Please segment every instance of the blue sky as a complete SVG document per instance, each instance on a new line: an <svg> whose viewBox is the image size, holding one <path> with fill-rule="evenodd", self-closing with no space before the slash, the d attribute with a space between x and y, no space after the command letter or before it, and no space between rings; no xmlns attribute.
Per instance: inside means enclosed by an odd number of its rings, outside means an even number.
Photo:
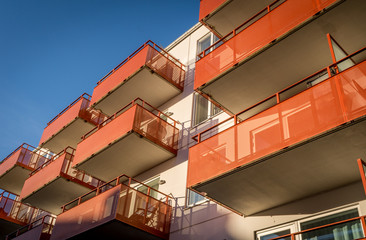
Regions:
<svg viewBox="0 0 366 240"><path fill-rule="evenodd" d="M118 0L0 0L0 79L1 83L0 92L2 106L0 115L1 119L0 134L0 161L24 142L37 146L44 128L49 121L84 92L91 94L97 81L101 78L141 45L150 39L164 48L198 22L199 0L138 0L134 1Z"/></svg>

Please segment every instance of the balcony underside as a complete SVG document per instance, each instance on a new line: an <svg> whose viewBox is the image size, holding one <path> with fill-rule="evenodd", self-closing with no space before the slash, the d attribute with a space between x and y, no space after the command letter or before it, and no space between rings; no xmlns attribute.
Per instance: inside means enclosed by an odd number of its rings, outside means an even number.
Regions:
<svg viewBox="0 0 366 240"><path fill-rule="evenodd" d="M23 198L22 202L31 204L31 205L52 213L57 214L61 213L61 207L65 204L82 195L91 190L88 188L62 177L57 177L56 179L46 184L41 188L37 190L31 194Z"/></svg>
<svg viewBox="0 0 366 240"><path fill-rule="evenodd" d="M22 226L15 223L0 218L0 238L1 240L5 239L5 236L10 233L15 231L21 227Z"/></svg>
<svg viewBox="0 0 366 240"><path fill-rule="evenodd" d="M156 144L144 137L132 131L109 145L94 155L90 157L76 166L79 169L83 170L88 173L105 181L108 181L122 174L125 174L131 176L135 176L175 156L175 154Z"/></svg>
<svg viewBox="0 0 366 240"><path fill-rule="evenodd" d="M52 152L57 153L58 153L64 149L69 146L74 148L76 149L77 144L81 141L81 137L86 133L95 127L96 126L92 124L79 117L77 117L71 122L42 144L41 145L42 148L46 148L51 150Z"/></svg>
<svg viewBox="0 0 366 240"><path fill-rule="evenodd" d="M87 240L92 239L116 239L116 236L121 239L145 240L159 240L163 239L144 231L122 222L118 220L113 220L84 232L74 236L68 239L78 239L82 240L83 239Z"/></svg>
<svg viewBox="0 0 366 240"><path fill-rule="evenodd" d="M202 20L213 28L216 32L223 36L227 34L234 29L251 17L263 9L270 4L274 0L233 0L231 1L229 0L227 4L223 4L221 8L215 11L207 17Z"/></svg>
<svg viewBox="0 0 366 240"><path fill-rule="evenodd" d="M352 53L365 46L366 34L366 15L364 14L366 10L366 4L363 0L345 1L344 2L303 27L275 44L267 45L266 50L249 59L248 58L207 84L201 87L200 90L206 93L230 111L236 113L256 103L294 83L310 75L331 64L332 60L327 39L325 34L330 33L333 37L345 50L348 54Z"/></svg>
<svg viewBox="0 0 366 240"><path fill-rule="evenodd" d="M18 165L14 165L14 166L1 176L0 177L0 188L6 190L15 194L20 195L23 186L31 171Z"/></svg>
<svg viewBox="0 0 366 240"><path fill-rule="evenodd" d="M156 73L152 71L149 67L144 66L128 78L115 88L110 91L107 95L93 105L94 108L102 110L102 112L108 115L112 115L130 102L138 97L148 102L153 106L159 106L180 93L181 91L176 87L168 81Z"/></svg>
<svg viewBox="0 0 366 240"><path fill-rule="evenodd" d="M210 197L246 215L250 215L256 213L293 201L309 196L340 187L360 180L356 159L365 155L366 144L365 140L366 136L366 121L364 117L356 122L346 124L338 127L329 132L296 145L280 151L248 165L203 183L194 186L193 188L201 192L205 192Z"/></svg>

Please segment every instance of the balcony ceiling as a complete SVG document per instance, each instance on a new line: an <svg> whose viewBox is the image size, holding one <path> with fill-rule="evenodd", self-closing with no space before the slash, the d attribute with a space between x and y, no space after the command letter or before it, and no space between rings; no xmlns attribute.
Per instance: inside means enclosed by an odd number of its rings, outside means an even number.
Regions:
<svg viewBox="0 0 366 240"><path fill-rule="evenodd" d="M64 149L69 146L74 148L75 150L77 146L77 144L81 141L81 137L89 131L95 127L96 126L92 124L79 117L77 117L71 122L63 128L52 137L48 139L45 143L41 145L42 148L46 148L51 150L52 152L57 153L61 152Z"/></svg>
<svg viewBox="0 0 366 240"><path fill-rule="evenodd" d="M237 113L296 82L318 71L332 63L330 52L326 36L329 32L334 38L349 54L358 50L365 46L366 33L366 14L366 2L362 0L355 0L345 2L318 18L284 39L273 45L263 52L236 67L234 67L220 77L201 88L201 91L205 92L222 105L233 113Z"/></svg>
<svg viewBox="0 0 366 240"><path fill-rule="evenodd" d="M114 89L110 91L107 95L93 105L94 108L102 110L102 112L108 115L112 115L133 100L139 97L147 102L153 106L157 107L161 105L181 92L178 88L156 73L151 71L146 65L143 68L139 70Z"/></svg>
<svg viewBox="0 0 366 240"><path fill-rule="evenodd" d="M121 175L121 174L125 174L129 176L134 176L151 168L173 157L175 155L169 151L134 132L131 132L124 136L86 160L76 166L79 169L81 169L90 174L104 181L108 181Z"/></svg>
<svg viewBox="0 0 366 240"><path fill-rule="evenodd" d="M129 225L118 220L113 220L102 225L98 226L79 234L69 238L70 240L75 239L81 240L100 239L115 239L116 236L121 236L122 239L146 240L159 240L163 239L144 231Z"/></svg>
<svg viewBox="0 0 366 240"><path fill-rule="evenodd" d="M23 185L26 179L28 178L31 171L22 167L18 165L15 165L0 177L0 188L6 190L15 194L20 195Z"/></svg>
<svg viewBox="0 0 366 240"><path fill-rule="evenodd" d="M61 213L61 207L65 204L90 191L90 189L62 177L58 177L54 180L46 184L41 188L37 190L31 194L22 199L22 202L26 203L57 215L57 214Z"/></svg>
<svg viewBox="0 0 366 240"><path fill-rule="evenodd" d="M227 4L215 13L204 19L205 22L211 26L222 36L224 36L237 27L253 16L274 1L272 0L233 0L231 1L229 0Z"/></svg>
<svg viewBox="0 0 366 240"><path fill-rule="evenodd" d="M208 196L246 215L250 215L256 213L309 196L343 186L361 180L356 159L361 157L365 157L366 142L364 140L366 137L366 121L364 117L356 123L343 126L335 130L331 134L320 136L309 141L283 150L278 153L264 159L253 164L201 184L194 187L198 191L207 193Z"/></svg>

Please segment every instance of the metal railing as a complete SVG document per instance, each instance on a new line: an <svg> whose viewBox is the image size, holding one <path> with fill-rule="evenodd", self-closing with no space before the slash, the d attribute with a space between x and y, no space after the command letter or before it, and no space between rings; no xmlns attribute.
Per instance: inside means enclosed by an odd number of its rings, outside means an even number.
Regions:
<svg viewBox="0 0 366 240"><path fill-rule="evenodd" d="M279 6L287 0L276 0L270 4L247 20L232 31L218 40L210 46L197 55L198 62L201 59L225 42L234 37L239 33L241 32L251 25L256 22L263 17Z"/></svg>
<svg viewBox="0 0 366 240"><path fill-rule="evenodd" d="M29 167L33 169L37 168L40 164L43 164L43 162L49 160L54 154L51 152L47 152L32 146L26 143L24 143L21 145L16 149L0 162L0 166L2 164L20 150L21 151L19 156L17 160L17 162Z"/></svg>
<svg viewBox="0 0 366 240"><path fill-rule="evenodd" d="M321 226L308 229L294 233L288 234L273 238L269 239L270 240L277 240L281 239L290 238L291 240L295 240L296 238L296 236L311 232L317 230L338 225L345 223L346 223L359 220L360 221L362 226L363 238L356 238L359 239L364 239L365 236L366 238L366 229L365 218L366 216L359 216L361 217L356 217L345 220L340 221L328 224Z"/></svg>
<svg viewBox="0 0 366 240"><path fill-rule="evenodd" d="M128 176L124 174L123 174L118 177L114 179L99 186L93 190L81 196L62 206L62 212L68 211L69 210L94 197L95 197L104 192L105 192L114 187L121 184L128 187L132 188L135 190L140 192L140 193L150 197L152 198L154 197L149 196L151 192L154 192L162 195L165 199L165 203L169 205L171 204L172 197L153 188ZM147 188L147 192L146 193L138 190L138 188L135 188L131 186L131 184L135 184L139 187L143 186ZM163 201L162 199L158 200L159 199L153 198L159 201Z"/></svg>
<svg viewBox="0 0 366 240"><path fill-rule="evenodd" d="M351 61L356 64L352 58L357 56L358 58L361 53L366 52L366 47L361 49L326 67L307 77L295 83L276 93L253 105L240 112L205 130L193 136L192 139L200 143L204 134L216 129L223 124L233 120L233 125L232 127L272 107L282 102L282 101L294 96L314 86L312 82L325 74L329 74L328 75L327 79L338 74L347 69L340 69L338 66L346 61ZM269 104L269 106L263 107L260 111L253 114L245 117L245 120L238 117L247 113L257 107L263 104L264 105L274 99L274 104ZM295 88L300 86L302 83L301 89L291 92ZM218 131L212 136L219 134L222 131ZM285 99L281 99L281 95L285 95ZM362 57L360 62L364 61L365 57Z"/></svg>
<svg viewBox="0 0 366 240"><path fill-rule="evenodd" d="M84 140L103 127L104 127L113 120L129 109L136 105L138 105L142 107L146 110L152 113L161 119L163 116L168 120L162 120L166 122L173 127L176 128L178 122L166 114L139 98L137 98L125 106L94 128L82 136L82 140ZM151 111L147 110L147 108L149 108L153 110Z"/></svg>
<svg viewBox="0 0 366 240"><path fill-rule="evenodd" d="M63 155L68 155L63 159L64 162L61 169L60 168L61 173L65 174L66 176L64 177L70 177L74 180L78 180L82 183L90 185L90 187L96 187L104 183L105 182L101 180L84 172L84 171L76 169L71 167L74 154L76 150L75 149L71 147L67 147L59 153L51 158L50 160L46 162L36 169L30 173L30 176L32 176L59 158Z"/></svg>
<svg viewBox="0 0 366 240"><path fill-rule="evenodd" d="M42 225L42 234L44 234L51 235L52 233L53 228L55 224L56 219L57 218L50 215L46 215L32 222L26 226L24 226L15 231L11 233L6 236L6 240L10 240L15 238L41 225Z"/></svg>
<svg viewBox="0 0 366 240"><path fill-rule="evenodd" d="M89 102L90 102L91 96L89 94L85 93L84 93L74 101L64 109L57 115L51 120L47 123L47 127L49 125L57 119L68 110L73 106L80 100L84 99L88 101Z"/></svg>
<svg viewBox="0 0 366 240"><path fill-rule="evenodd" d="M0 197L0 217L4 219L8 219L18 223L19 224L27 224L31 222L39 216L48 213L45 211L31 206L20 202L20 201L10 198L10 196L4 196L3 193Z"/></svg>
<svg viewBox="0 0 366 240"><path fill-rule="evenodd" d="M184 64L180 63L178 59L175 58L167 52L162 48L150 40L149 40L146 42L130 55L119 64L113 69L108 73L101 79L97 82L97 85L101 84L103 81L116 71L122 66L135 56L138 53L147 46L151 46L154 49L158 51L161 55L165 57L171 62L179 68L184 71L185 71L186 66ZM179 83L177 84L182 84L180 83Z"/></svg>

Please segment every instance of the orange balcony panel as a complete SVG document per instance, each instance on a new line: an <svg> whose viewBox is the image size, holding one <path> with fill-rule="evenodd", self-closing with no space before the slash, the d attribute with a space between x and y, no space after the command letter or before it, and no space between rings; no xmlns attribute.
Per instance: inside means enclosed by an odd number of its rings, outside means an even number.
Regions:
<svg viewBox="0 0 366 240"><path fill-rule="evenodd" d="M86 132L89 131L98 124L103 121L105 116L97 111L88 109L90 101L90 96L85 93L77 99L60 113L53 119L48 123L46 128L45 128L40 141L40 146L44 148L48 148L54 152L60 152L68 146L75 147L80 140L81 136Z"/></svg>
<svg viewBox="0 0 366 240"><path fill-rule="evenodd" d="M176 122L167 116L169 122L171 120L171 124L161 118L164 114L154 109L155 114L147 110L147 108L152 109L151 106L139 100L135 100L101 124L89 133L85 135L84 140L78 144L75 156L72 166L83 170L105 181L120 175L122 171L129 175L134 176L155 166L171 158L176 155L179 130L175 127Z"/></svg>
<svg viewBox="0 0 366 240"><path fill-rule="evenodd" d="M17 230L11 233L6 236L6 240L12 240L10 239L21 240L30 240L28 239L37 240L49 240L51 236L54 224L55 224L56 218L49 215L46 215L34 221L27 225L17 229Z"/></svg>
<svg viewBox="0 0 366 240"><path fill-rule="evenodd" d="M232 67L260 50L278 38L284 35L313 17L318 12L338 1L339 0L304 0L300 1L294 0L286 0L286 1L266 14L240 32L230 36L225 36L225 39L231 38L222 42L222 45L206 55L196 63L194 88L196 89L209 82Z"/></svg>
<svg viewBox="0 0 366 240"><path fill-rule="evenodd" d="M49 161L44 164L34 171L29 178L25 181L24 186L19 197L22 201L41 208L57 215L61 210L60 206L85 193L101 184L101 181L79 170L71 168L71 164L73 159L73 154L74 150L70 148L67 148Z"/></svg>
<svg viewBox="0 0 366 240"><path fill-rule="evenodd" d="M237 34L224 42L196 63L195 87L209 96L228 110L235 114L242 110L283 89L301 79L306 77L324 67L333 63L326 35L328 32L337 41L347 54L354 52L364 47L366 36L366 25L361 23L366 22L366 2L362 0L346 1L337 1L332 4L330 1L320 1L319 9L327 5L325 9L313 17L312 13L318 11L316 1L308 0L300 1L287 0L253 23L237 30ZM278 36L270 35L283 31L287 33ZM287 7L296 7L296 11L290 11ZM265 32L267 27L272 32ZM300 25L295 25L298 19ZM325 22L332 23L325 26ZM290 20L293 16L295 20ZM299 18L304 17L304 21ZM292 28L293 24L297 27Z"/></svg>
<svg viewBox="0 0 366 240"><path fill-rule="evenodd" d="M30 172L41 165L50 158L52 153L47 153L40 150L37 150L33 147L29 145L24 143L3 160L0 165L0 188L19 195L25 181L28 177Z"/></svg>
<svg viewBox="0 0 366 240"><path fill-rule="evenodd" d="M1 235L4 236L20 227L28 224L44 214L48 214L42 210L33 207L26 204L22 203L17 200L14 200L14 196L10 196L10 194L4 192L0 196L0 233L4 233Z"/></svg>
<svg viewBox="0 0 366 240"><path fill-rule="evenodd" d="M210 197L244 214L251 214L314 194L348 184L358 180L357 165L350 162L362 155L366 146L365 140L366 116L366 60L332 77L296 95L205 140L190 148L189 155L188 186L205 193ZM342 62L351 64L349 59Z"/></svg>
<svg viewBox="0 0 366 240"><path fill-rule="evenodd" d="M51 239L114 239L116 235L124 239L149 240L168 239L169 235L172 208L168 201L158 200L124 184L120 184L98 194L96 190L90 193L98 195L91 197L85 194L86 200L80 198L71 203L74 207L58 215L57 221L52 234Z"/></svg>
<svg viewBox="0 0 366 240"><path fill-rule="evenodd" d="M150 103L155 106L159 106L178 94L182 92L184 84L185 73L184 66L177 60L155 44L150 41L148 41L103 78L94 89L91 103L94 108L99 109L110 116L137 97L141 97Z"/></svg>
<svg viewBox="0 0 366 240"><path fill-rule="evenodd" d="M224 3L228 1L226 0L201 0L200 3L199 19L201 20L210 14L220 6Z"/></svg>

